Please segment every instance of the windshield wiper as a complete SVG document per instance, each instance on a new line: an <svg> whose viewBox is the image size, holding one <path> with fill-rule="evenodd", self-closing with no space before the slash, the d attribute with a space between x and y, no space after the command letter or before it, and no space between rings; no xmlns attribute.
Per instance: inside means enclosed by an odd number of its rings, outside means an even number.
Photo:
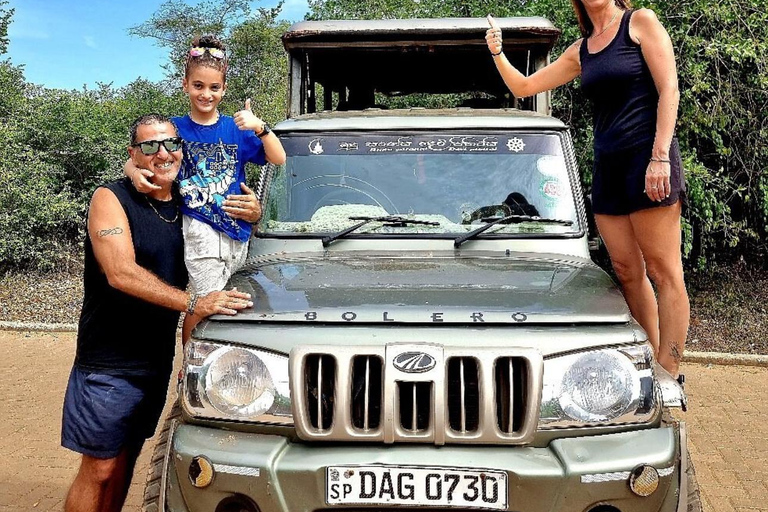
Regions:
<svg viewBox="0 0 768 512"><path fill-rule="evenodd" d="M403 227L409 224L439 226L439 222L410 219L400 216L380 216L376 217L362 216L350 216L348 220L359 220L360 222L344 230L333 235L327 236L322 238L322 243L323 247L328 247L332 242L349 234L355 231L361 227L371 222L384 222L383 226L398 227Z"/></svg>
<svg viewBox="0 0 768 512"><path fill-rule="evenodd" d="M528 222L552 224L557 224L567 226L573 225L573 221L569 220L553 219L524 215L513 214L503 217L491 217L480 219L484 222L489 222L470 232L458 237L454 241L454 247L458 249L464 242L473 238L487 230L493 226L502 223L517 223Z"/></svg>

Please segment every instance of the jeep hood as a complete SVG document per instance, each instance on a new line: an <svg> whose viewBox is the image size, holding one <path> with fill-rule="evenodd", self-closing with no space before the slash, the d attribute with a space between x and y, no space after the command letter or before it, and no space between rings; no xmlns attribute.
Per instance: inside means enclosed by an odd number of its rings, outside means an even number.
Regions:
<svg viewBox="0 0 768 512"><path fill-rule="evenodd" d="M217 320L319 323L445 324L522 324L625 323L630 321L630 313L621 294L607 274L589 260L498 257L425 257L421 258L363 257L352 258L294 259L246 266L231 279L230 285L251 294L254 305L233 317L217 316Z"/></svg>

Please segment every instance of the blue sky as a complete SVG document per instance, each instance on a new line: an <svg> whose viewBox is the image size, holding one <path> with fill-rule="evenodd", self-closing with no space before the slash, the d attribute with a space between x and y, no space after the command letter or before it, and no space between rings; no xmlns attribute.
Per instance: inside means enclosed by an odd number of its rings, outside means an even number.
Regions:
<svg viewBox="0 0 768 512"><path fill-rule="evenodd" d="M163 2L159 0L10 0L8 7L16 9L9 30L10 42L8 56L14 65L24 64L24 73L27 80L50 88L81 89L84 85L92 90L97 82L111 83L116 87L121 87L140 77L155 81L163 78L162 64L166 62L167 50L154 45L153 40L129 36L126 30L147 20ZM307 10L307 0L285 0L281 18L292 21L302 20ZM278 0L262 0L251 3L253 7L274 7ZM192 5L197 0L186 0Z"/></svg>

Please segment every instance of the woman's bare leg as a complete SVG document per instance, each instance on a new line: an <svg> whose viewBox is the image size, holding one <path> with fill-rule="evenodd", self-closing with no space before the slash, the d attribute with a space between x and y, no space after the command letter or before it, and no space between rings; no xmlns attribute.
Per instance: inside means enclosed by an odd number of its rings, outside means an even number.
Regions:
<svg viewBox="0 0 768 512"><path fill-rule="evenodd" d="M658 307L660 342L660 348L658 356L659 363L674 376L677 377L688 331L690 315L690 305L684 281L681 251L681 231L680 226L681 202L671 206L646 209L632 213L629 217L639 246L642 251L648 274L655 285L658 293Z"/></svg>
<svg viewBox="0 0 768 512"><path fill-rule="evenodd" d="M646 273L646 269L641 249L637 242L631 221L629 216L620 216L596 214L595 218L599 231L608 251L615 272L621 284L623 293L632 315L646 332L657 356L659 355L659 311L654 292Z"/></svg>

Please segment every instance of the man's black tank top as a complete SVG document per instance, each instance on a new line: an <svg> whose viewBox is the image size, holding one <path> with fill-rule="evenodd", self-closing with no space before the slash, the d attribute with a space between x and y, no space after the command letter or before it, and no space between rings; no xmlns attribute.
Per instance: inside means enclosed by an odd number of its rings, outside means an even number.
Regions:
<svg viewBox="0 0 768 512"><path fill-rule="evenodd" d="M633 10L623 12L618 31L613 40L603 49L594 53L589 53L586 38L582 42L580 49L581 75L581 87L586 97L591 100L594 106L594 147L596 152L609 153L630 148L645 143L652 142L655 136L658 101L658 94L651 75L640 48L629 36L629 24Z"/></svg>
<svg viewBox="0 0 768 512"><path fill-rule="evenodd" d="M90 236L86 235L85 247L84 298L79 324L75 364L81 369L103 373L126 375L151 375L169 371L172 364L179 312L154 305L111 287L94 256ZM166 202L153 200L135 191L127 178L104 186L117 196L127 216L137 264L147 269L171 286L184 289L187 283L187 274L184 262L181 214L178 216L178 197ZM175 222L165 222L175 218Z"/></svg>

